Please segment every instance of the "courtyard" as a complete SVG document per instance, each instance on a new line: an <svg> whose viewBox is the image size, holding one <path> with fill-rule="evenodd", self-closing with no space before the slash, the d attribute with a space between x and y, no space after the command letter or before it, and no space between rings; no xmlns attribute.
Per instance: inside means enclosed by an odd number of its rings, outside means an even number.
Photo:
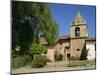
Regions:
<svg viewBox="0 0 100 75"><path fill-rule="evenodd" d="M77 71L77 70L93 70L93 69L96 69L95 62L94 60L91 60L91 61L73 61L74 64L76 62L78 65L75 66L75 65L71 64L72 63L72 60L71 63L69 62L66 63L66 61L60 61L60 62L48 62L47 65L41 68L31 68L31 66L24 66L24 67L21 67L16 69L12 69L12 74L20 74L21 73L21 74L24 74L24 73L40 73L40 72ZM81 62L86 62L84 63L83 66ZM81 63L81 65L78 64ZM89 62L88 64L87 62ZM69 66L67 66L69 64ZM71 65L70 64L71 64ZM87 65L86 65L87 64Z"/></svg>

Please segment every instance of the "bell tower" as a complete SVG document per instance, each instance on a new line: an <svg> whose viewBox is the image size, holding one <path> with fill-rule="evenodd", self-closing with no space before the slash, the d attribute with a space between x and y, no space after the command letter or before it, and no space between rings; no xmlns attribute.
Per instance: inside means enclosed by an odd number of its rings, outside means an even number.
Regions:
<svg viewBox="0 0 100 75"><path fill-rule="evenodd" d="M81 54L83 47L84 49L85 41L88 37L87 25L85 20L81 14L80 13L79 11L76 16L75 15L74 20L71 25L70 30L70 43L71 47L70 50L71 56L80 58L80 54Z"/></svg>

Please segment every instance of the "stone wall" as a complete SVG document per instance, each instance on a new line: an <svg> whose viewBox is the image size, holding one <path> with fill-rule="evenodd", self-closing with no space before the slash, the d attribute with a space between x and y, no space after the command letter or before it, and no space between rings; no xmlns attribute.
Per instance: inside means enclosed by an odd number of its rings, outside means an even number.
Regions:
<svg viewBox="0 0 100 75"><path fill-rule="evenodd" d="M68 51L70 50L66 50L66 52L64 51L66 46L69 46L69 42L63 42L61 45L59 42L57 43L56 44L51 46L47 46L48 49L47 53L47 57L50 61L54 62L55 60L55 56L56 52L58 56L59 54L63 55L63 60L67 60L67 51ZM65 56L66 54L66 58Z"/></svg>
<svg viewBox="0 0 100 75"><path fill-rule="evenodd" d="M76 38L75 35L75 28L78 27L80 28L80 37L88 37L88 34L86 25L77 25L75 26L74 24L72 27L71 25L70 34L70 38Z"/></svg>
<svg viewBox="0 0 100 75"><path fill-rule="evenodd" d="M70 44L71 42L71 47L70 52L71 56L78 57L79 59L83 48L85 44L85 39L71 39L71 40Z"/></svg>

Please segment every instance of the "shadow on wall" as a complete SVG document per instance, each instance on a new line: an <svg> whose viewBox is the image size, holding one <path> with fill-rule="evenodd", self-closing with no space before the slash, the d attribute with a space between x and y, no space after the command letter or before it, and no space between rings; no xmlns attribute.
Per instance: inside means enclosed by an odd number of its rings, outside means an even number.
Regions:
<svg viewBox="0 0 100 75"><path fill-rule="evenodd" d="M80 60L87 60L88 50L86 50L86 45L85 43L81 53L80 58Z"/></svg>

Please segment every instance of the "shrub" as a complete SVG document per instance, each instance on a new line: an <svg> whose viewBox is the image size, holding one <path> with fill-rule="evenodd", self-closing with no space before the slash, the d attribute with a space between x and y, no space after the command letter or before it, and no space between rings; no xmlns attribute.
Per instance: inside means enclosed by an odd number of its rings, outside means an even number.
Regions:
<svg viewBox="0 0 100 75"><path fill-rule="evenodd" d="M24 61L22 57L15 57L17 58L13 58L12 61L12 67L14 68L18 68L24 66Z"/></svg>
<svg viewBox="0 0 100 75"><path fill-rule="evenodd" d="M46 56L43 56L40 55L36 56L32 62L32 66L31 64L32 68L36 68L43 67L47 64L47 60Z"/></svg>
<svg viewBox="0 0 100 75"><path fill-rule="evenodd" d="M71 62L72 61L75 60L79 60L79 57L75 57L74 56L70 57Z"/></svg>
<svg viewBox="0 0 100 75"><path fill-rule="evenodd" d="M40 44L33 44L30 49L30 54L39 54L39 55L43 53L46 54L47 52L47 48L44 46Z"/></svg>
<svg viewBox="0 0 100 75"><path fill-rule="evenodd" d="M80 57L80 60L86 60L87 59L88 51L89 50L83 49Z"/></svg>
<svg viewBox="0 0 100 75"><path fill-rule="evenodd" d="M67 66L70 67L75 67L86 66L90 66L95 65L95 61L93 60L94 61L86 60L84 61L70 61Z"/></svg>
<svg viewBox="0 0 100 75"><path fill-rule="evenodd" d="M18 51L12 50L12 58L14 58L18 57Z"/></svg>
<svg viewBox="0 0 100 75"><path fill-rule="evenodd" d="M79 61L71 61L73 62L68 62L70 63L66 66L71 67L75 67L84 66L88 65L86 63Z"/></svg>
<svg viewBox="0 0 100 75"><path fill-rule="evenodd" d="M24 61L24 64L26 65L30 64L28 63L32 61L31 57L27 55L23 55L22 57Z"/></svg>
<svg viewBox="0 0 100 75"><path fill-rule="evenodd" d="M31 62L31 60L29 56L27 55L22 55L24 56L19 56L15 58L12 59L12 66L13 68L17 68L22 67L26 65L30 62Z"/></svg>

